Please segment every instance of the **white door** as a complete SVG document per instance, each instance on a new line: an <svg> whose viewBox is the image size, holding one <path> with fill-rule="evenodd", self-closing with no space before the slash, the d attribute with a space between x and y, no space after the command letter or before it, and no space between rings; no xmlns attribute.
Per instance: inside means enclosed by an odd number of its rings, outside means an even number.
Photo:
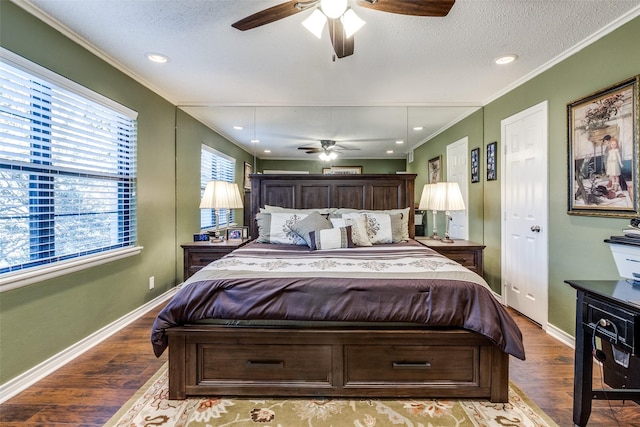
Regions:
<svg viewBox="0 0 640 427"><path fill-rule="evenodd" d="M461 239L468 240L469 236L468 225L468 172L468 138L466 137L447 146L446 154L447 164L447 182L457 182L460 188L466 209L462 211L451 211L452 220L450 224L450 237L454 239Z"/></svg>
<svg viewBox="0 0 640 427"><path fill-rule="evenodd" d="M548 107L546 101L501 121L502 157L501 168L503 172L501 197L503 210L502 243L502 284L507 304L539 324L546 329L548 310L548 245L547 214L548 210L547 169L547 154L548 134L547 127Z"/></svg>

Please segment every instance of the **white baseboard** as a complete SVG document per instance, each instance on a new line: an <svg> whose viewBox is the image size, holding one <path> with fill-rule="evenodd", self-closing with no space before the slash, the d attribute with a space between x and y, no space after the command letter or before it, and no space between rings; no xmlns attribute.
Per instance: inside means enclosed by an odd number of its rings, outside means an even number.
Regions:
<svg viewBox="0 0 640 427"><path fill-rule="evenodd" d="M0 404L11 398L21 392L98 344L119 331L151 310L169 299L177 292L177 286L168 291L92 334L55 355L29 370L4 384L0 385Z"/></svg>
<svg viewBox="0 0 640 427"><path fill-rule="evenodd" d="M546 331L549 335L563 343L573 349L575 348L575 338L571 335L553 325L548 323L547 326Z"/></svg>

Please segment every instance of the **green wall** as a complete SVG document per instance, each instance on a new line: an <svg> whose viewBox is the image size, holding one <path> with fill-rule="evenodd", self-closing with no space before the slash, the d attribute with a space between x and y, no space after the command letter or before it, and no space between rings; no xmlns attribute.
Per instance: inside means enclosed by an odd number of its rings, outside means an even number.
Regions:
<svg viewBox="0 0 640 427"><path fill-rule="evenodd" d="M486 182L486 160L484 155L488 142L497 141L500 149L500 121L547 99L549 108L548 182L549 216L549 323L573 336L575 327L575 291L564 283L564 279L610 279L619 277L608 246L603 240L619 232L630 220L615 218L567 215L568 172L567 121L566 104L640 73L640 17L635 19L536 77L485 106L481 111L468 117L432 140L416 149L413 162L407 166L407 172L426 173L427 160L437 155L445 155L447 145L465 136L469 136L469 149L481 146L481 183L469 184L471 201L470 218L481 215L470 223L470 239L486 244L484 267L485 277L495 292L501 293L501 226L500 203L501 173L498 169L498 180Z"/></svg>
<svg viewBox="0 0 640 427"><path fill-rule="evenodd" d="M72 80L138 112L138 244L145 249L138 255L6 292L0 293L0 383L5 383L167 291L182 280L182 252L179 245L192 239L192 233L199 231L199 180L200 144L203 142L239 160L237 179L242 187L242 162L252 160L251 156L179 110L175 106L92 54L11 2L0 0L0 46ZM155 290L148 290L150 276L155 277ZM180 136L176 144L176 132Z"/></svg>
<svg viewBox="0 0 640 427"><path fill-rule="evenodd" d="M192 233L199 229L199 144L204 143L237 159L236 181L242 186L242 161L253 162L253 158L165 100L8 1L0 0L0 44L9 50L100 93L138 112L138 240L144 251L139 255L0 294L0 383L6 382L168 290L181 280L182 260L180 244L190 240ZM363 173L393 173L403 171L418 173L417 198L426 179L427 160L437 155L444 155L446 145L465 137L469 137L469 149L480 147L483 154L488 142L500 141L500 120L545 100L549 100L549 299L549 322L573 335L575 293L563 283L563 279L609 278L618 276L604 238L619 232L628 220L597 217L568 216L566 212L567 172L566 104L609 85L640 73L640 17L631 22L485 107L416 149L413 162L405 165L404 160L340 160L333 165L363 166ZM485 254L485 275L493 289L500 292L500 170L497 181L486 182L483 164L480 183L469 184L470 239L488 245ZM319 174L324 165L316 161L281 161L259 160L257 169L304 170ZM148 290L148 278L155 276L155 290ZM444 220L440 218L439 230L444 230Z"/></svg>
<svg viewBox="0 0 640 427"><path fill-rule="evenodd" d="M393 174L399 171L401 172L405 171L406 163L405 159L341 159L339 158L332 162L324 162L316 159L310 160L277 160L261 159L257 161L258 171L267 170L307 171L311 174L322 174L322 169L332 166L362 166L362 171L364 174L389 173Z"/></svg>
<svg viewBox="0 0 640 427"><path fill-rule="evenodd" d="M201 145L205 144L220 152L236 159L235 172L235 179L243 195L244 161L253 164L253 156L227 140L181 110L177 108L176 121L176 140L178 141L176 151L176 209L179 220L175 226L178 245L178 250L182 253L179 244L193 240L193 234L200 231L200 157ZM180 255L177 260L176 271L178 279L182 280L183 259ZM243 226L243 210L239 209L234 211L236 223Z"/></svg>

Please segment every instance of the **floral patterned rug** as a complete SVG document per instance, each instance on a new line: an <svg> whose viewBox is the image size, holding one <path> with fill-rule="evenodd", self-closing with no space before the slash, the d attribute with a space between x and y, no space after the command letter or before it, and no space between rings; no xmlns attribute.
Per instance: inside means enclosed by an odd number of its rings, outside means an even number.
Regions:
<svg viewBox="0 0 640 427"><path fill-rule="evenodd" d="M166 364L112 418L105 426L110 427L158 426L163 427L236 427L258 426L269 427L347 427L379 427L392 426L425 427L445 426L558 427L555 423L535 405L511 382L509 393L509 403L493 403L486 401L456 400L432 400L402 399L398 400L376 399L345 400L341 399L268 399L221 397L198 399L189 399L182 401L168 399L168 380Z"/></svg>

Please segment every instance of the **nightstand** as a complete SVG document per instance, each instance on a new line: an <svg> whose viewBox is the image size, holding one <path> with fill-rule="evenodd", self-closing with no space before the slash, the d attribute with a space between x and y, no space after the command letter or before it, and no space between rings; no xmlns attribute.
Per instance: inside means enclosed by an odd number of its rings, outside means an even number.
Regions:
<svg viewBox="0 0 640 427"><path fill-rule="evenodd" d="M481 276L483 275L483 250L486 246L473 242L459 239L455 239L453 243L444 243L438 240L416 235L415 239L422 244L455 261Z"/></svg>
<svg viewBox="0 0 640 427"><path fill-rule="evenodd" d="M243 240L230 240L217 243L213 243L208 241L198 242L193 242L182 244L184 261L183 280L187 280L192 275L199 270L213 261L218 259L249 242L248 238Z"/></svg>

